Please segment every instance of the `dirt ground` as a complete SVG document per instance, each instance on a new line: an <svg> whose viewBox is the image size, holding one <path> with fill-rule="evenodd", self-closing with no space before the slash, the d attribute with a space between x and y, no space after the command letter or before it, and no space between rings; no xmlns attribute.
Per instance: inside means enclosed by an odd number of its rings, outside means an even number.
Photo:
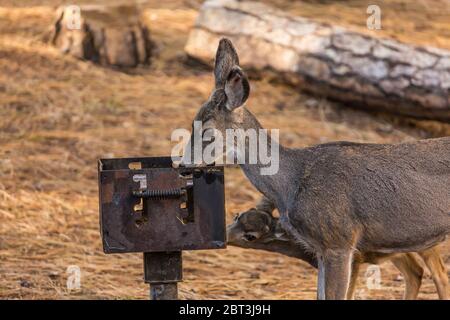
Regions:
<svg viewBox="0 0 450 320"><path fill-rule="evenodd" d="M207 99L213 84L211 72L187 59L182 50L201 1L195 0L146 1L144 15L160 51L151 66L127 73L101 67L63 55L41 40L52 23L54 8L63 1L26 1L0 0L0 299L143 299L147 297L147 287L142 280L142 254L106 255L102 253L98 219L97 158L169 155L171 149L170 134L174 128L188 128L197 108ZM308 96L271 78L264 77L251 80L252 92L248 105L266 128L281 128L281 140L285 145L299 147L337 140L368 142L398 142L427 137L450 135L450 125L429 121L418 121L365 113L315 97ZM184 299L315 299L316 271L301 261L275 254L230 247L224 250L184 252L184 282L180 283L180 297ZM406 42L430 45L450 49L450 5L448 1L417 1L393 0L380 2L383 14L383 30L372 35L393 37ZM265 1L294 13L368 32L365 28L367 1ZM238 168L226 168L226 201L228 222L238 212L251 207L259 196ZM389 263L381 264L381 288L369 290L365 284L365 267L361 273L357 294L358 299L401 299L404 285L398 271ZM75 264L81 268L81 290L69 291L66 287L67 267ZM424 279L420 299L434 299L438 296L428 274ZM445 243L443 252L446 263L450 268L449 245ZM74 1L70 3L112 3L106 1Z"/></svg>

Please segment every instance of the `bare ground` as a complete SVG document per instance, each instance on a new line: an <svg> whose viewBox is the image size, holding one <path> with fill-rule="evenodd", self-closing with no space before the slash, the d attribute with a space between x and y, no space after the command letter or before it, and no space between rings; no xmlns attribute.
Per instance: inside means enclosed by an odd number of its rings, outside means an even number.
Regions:
<svg viewBox="0 0 450 320"><path fill-rule="evenodd" d="M140 254L103 255L99 234L96 160L101 157L119 157L168 155L171 149L170 134L174 128L189 128L190 121L200 105L209 95L212 85L211 72L187 60L183 53L183 47L201 1L148 1L145 6L147 22L159 47L159 55L151 66L129 73L104 68L60 54L41 40L53 20L54 7L64 1L21 1L1 0L0 8L0 299L142 299L147 297L147 288L142 279L142 260ZM450 135L450 125L429 121L419 121L365 113L303 94L267 76L252 80L252 94L248 104L266 128L281 128L281 139L284 144L298 147L336 140L346 140L366 142L397 142L427 137ZM184 281L180 285L180 297L186 299L311 299L315 297L316 271L301 261L275 254L230 247L226 250L184 252ZM376 35L394 37L406 42L432 45L450 49L450 9L447 1L434 1L432 7L424 1L391 0L383 3L383 31ZM268 2L296 13L364 31L366 1L297 1L276 0ZM227 219L253 205L259 195L237 168L228 168L226 174ZM362 271L357 298L384 299L400 299L404 287L398 273L390 263L381 265L382 289L367 290ZM82 290L69 292L66 288L66 267L78 264L82 273ZM420 299L433 299L437 297L431 278L427 275L420 293ZM446 243L443 258L450 267L449 251ZM104 3L108 1L83 1Z"/></svg>

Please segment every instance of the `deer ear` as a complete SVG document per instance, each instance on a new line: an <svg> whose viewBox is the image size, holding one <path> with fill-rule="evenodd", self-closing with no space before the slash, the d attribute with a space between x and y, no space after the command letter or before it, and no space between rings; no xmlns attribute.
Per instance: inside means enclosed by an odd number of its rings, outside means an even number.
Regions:
<svg viewBox="0 0 450 320"><path fill-rule="evenodd" d="M262 196L256 205L256 209L259 210L260 210L268 214L273 218L273 211L275 210L275 206L273 202L264 196Z"/></svg>
<svg viewBox="0 0 450 320"><path fill-rule="evenodd" d="M246 75L239 66L239 59L236 51L231 41L226 38L221 38L217 51L214 71L215 79L215 85L216 89L224 89L227 100L226 102L226 106L228 110L232 111L236 108L244 104L249 95L250 89L249 83Z"/></svg>
<svg viewBox="0 0 450 320"><path fill-rule="evenodd" d="M227 98L226 105L227 109L231 111L238 107L242 106L248 98L250 91L250 86L247 77L241 69L237 66L232 68L229 74L225 84L225 94Z"/></svg>
<svg viewBox="0 0 450 320"><path fill-rule="evenodd" d="M216 89L224 87L227 79L233 67L239 66L239 59L236 51L231 41L226 38L222 38L219 43L216 55L214 72L215 78L215 85Z"/></svg>

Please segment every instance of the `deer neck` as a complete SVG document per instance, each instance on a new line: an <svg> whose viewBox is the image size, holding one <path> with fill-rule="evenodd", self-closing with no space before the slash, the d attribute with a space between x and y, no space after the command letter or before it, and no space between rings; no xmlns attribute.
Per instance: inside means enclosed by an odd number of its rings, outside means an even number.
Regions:
<svg viewBox="0 0 450 320"><path fill-rule="evenodd" d="M317 268L317 261L314 255L310 252L306 250L301 246L292 241L273 240L273 241L264 244L259 248L255 249L263 249L267 251L280 253L281 254L291 257L303 260L310 264L312 266Z"/></svg>
<svg viewBox="0 0 450 320"><path fill-rule="evenodd" d="M268 165L262 162L258 155L256 163L251 164L247 161L240 165L245 174L250 181L261 193L274 202L279 211L286 211L286 206L289 201L296 192L298 186L295 182L297 173L302 164L292 160L294 151L283 146L276 140L271 138L269 131L267 137L267 153L270 154L272 149L278 150L278 159L271 157L271 161L278 161L278 170L274 171L270 174L262 174L264 169L273 164ZM240 121L234 121L235 127L243 130L254 129L258 132L263 128L251 112L244 108L240 108L241 113L236 115ZM249 145L245 143L245 148L246 160L249 159L248 154L255 150L250 150ZM258 143L258 153L260 146Z"/></svg>

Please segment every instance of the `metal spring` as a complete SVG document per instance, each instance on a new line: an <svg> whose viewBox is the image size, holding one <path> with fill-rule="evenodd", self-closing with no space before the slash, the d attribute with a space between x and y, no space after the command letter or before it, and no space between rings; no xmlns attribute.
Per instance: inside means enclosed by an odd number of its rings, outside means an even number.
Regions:
<svg viewBox="0 0 450 320"><path fill-rule="evenodd" d="M185 189L176 188L172 188L174 189L158 190L143 190L133 191L133 195L137 197L146 198L158 199L159 200L170 198L176 198L181 196L185 193Z"/></svg>

